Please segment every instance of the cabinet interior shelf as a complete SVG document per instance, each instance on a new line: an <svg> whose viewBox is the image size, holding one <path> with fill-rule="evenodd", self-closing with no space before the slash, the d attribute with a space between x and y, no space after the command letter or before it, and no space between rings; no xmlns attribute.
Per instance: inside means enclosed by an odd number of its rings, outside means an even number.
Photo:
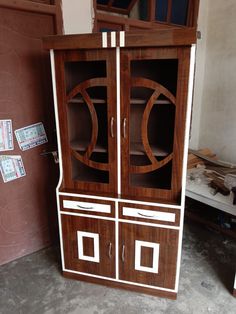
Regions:
<svg viewBox="0 0 236 314"><path fill-rule="evenodd" d="M131 155L137 155L141 156L146 155L142 143L131 143L130 152ZM85 152L87 148L88 143L83 141L72 141L70 145L73 150L80 152ZM168 155L169 153L169 151L163 148L156 145L150 145L151 148L154 155L155 156L164 157ZM101 144L97 144L95 147L93 152L96 153L108 153L107 147Z"/></svg>
<svg viewBox="0 0 236 314"><path fill-rule="evenodd" d="M147 103L147 99L132 98L130 101L130 104L139 105L145 105ZM95 104L105 104L108 102L105 99L91 98L92 103ZM77 97L70 100L69 103L76 103L81 104L85 102L83 98ZM155 101L154 104L172 104L172 102L166 99L159 99Z"/></svg>

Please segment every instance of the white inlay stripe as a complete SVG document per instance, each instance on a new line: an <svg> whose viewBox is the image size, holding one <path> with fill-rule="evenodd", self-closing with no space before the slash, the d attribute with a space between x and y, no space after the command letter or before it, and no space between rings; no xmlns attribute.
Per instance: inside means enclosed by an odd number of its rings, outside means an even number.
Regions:
<svg viewBox="0 0 236 314"><path fill-rule="evenodd" d="M149 242L136 240L135 243L135 270L143 271L145 272L158 273L159 263L159 246L161 246L157 243L155 243ZM152 267L142 266L141 263L141 248L144 247L153 248L153 256Z"/></svg>
<svg viewBox="0 0 236 314"><path fill-rule="evenodd" d="M95 233L77 231L77 235L78 251L78 259L88 261L99 263L100 262L99 249L99 235ZM93 256L90 256L84 255L83 238L93 238L94 244L94 252Z"/></svg>
<svg viewBox="0 0 236 314"><path fill-rule="evenodd" d="M125 32L124 31L120 31L120 47L124 47L125 45Z"/></svg>
<svg viewBox="0 0 236 314"><path fill-rule="evenodd" d="M102 46L103 48L107 48L107 32L102 32Z"/></svg>
<svg viewBox="0 0 236 314"><path fill-rule="evenodd" d="M132 217L145 218L150 219L163 221L168 222L175 222L175 215L174 213L170 213L158 211L146 210L135 208L123 207L123 215L126 216Z"/></svg>
<svg viewBox="0 0 236 314"><path fill-rule="evenodd" d="M111 47L116 47L116 32L111 32Z"/></svg>

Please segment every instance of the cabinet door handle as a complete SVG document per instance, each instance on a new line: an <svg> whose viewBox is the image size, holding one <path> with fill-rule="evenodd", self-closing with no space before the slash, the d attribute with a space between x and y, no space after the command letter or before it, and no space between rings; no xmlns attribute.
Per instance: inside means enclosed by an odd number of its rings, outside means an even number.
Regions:
<svg viewBox="0 0 236 314"><path fill-rule="evenodd" d="M152 218L156 216L152 215L146 215L139 212L138 213L139 215L145 217L149 217Z"/></svg>
<svg viewBox="0 0 236 314"><path fill-rule="evenodd" d="M90 210L94 208L92 207L86 207L84 206L78 205L76 206L82 209L87 209Z"/></svg>
<svg viewBox="0 0 236 314"><path fill-rule="evenodd" d="M125 245L122 245L122 262L124 262L125 256Z"/></svg>
<svg viewBox="0 0 236 314"><path fill-rule="evenodd" d="M123 138L126 138L126 126L127 120L125 117L123 120Z"/></svg>
<svg viewBox="0 0 236 314"><path fill-rule="evenodd" d="M112 138L114 138L114 117L111 117L110 124L110 133Z"/></svg>
<svg viewBox="0 0 236 314"><path fill-rule="evenodd" d="M109 246L109 251L108 253L110 260L112 256L112 244L110 241Z"/></svg>

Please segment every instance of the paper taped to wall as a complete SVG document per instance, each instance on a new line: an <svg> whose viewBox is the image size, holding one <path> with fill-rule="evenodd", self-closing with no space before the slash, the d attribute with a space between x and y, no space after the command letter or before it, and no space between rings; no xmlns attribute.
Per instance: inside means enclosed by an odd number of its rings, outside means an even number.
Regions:
<svg viewBox="0 0 236 314"><path fill-rule="evenodd" d="M9 156L5 155L1 155L0 158L0 169L4 183L20 178L26 175L26 174L21 156L17 156L13 155Z"/></svg>
<svg viewBox="0 0 236 314"><path fill-rule="evenodd" d="M19 146L22 151L24 151L45 143L48 142L45 130L42 122L40 122L35 124L24 127L15 131L16 138L18 142Z"/></svg>
<svg viewBox="0 0 236 314"><path fill-rule="evenodd" d="M0 120L0 151L4 151L13 150L14 148L13 139L12 124L12 120L8 119L6 120Z"/></svg>

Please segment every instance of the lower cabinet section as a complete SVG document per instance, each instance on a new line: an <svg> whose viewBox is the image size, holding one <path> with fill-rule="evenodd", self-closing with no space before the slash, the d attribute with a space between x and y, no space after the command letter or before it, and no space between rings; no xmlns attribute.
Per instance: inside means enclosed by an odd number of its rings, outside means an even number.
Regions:
<svg viewBox="0 0 236 314"><path fill-rule="evenodd" d="M155 227L145 226L127 223L119 223L119 252L120 256L119 269L119 279L123 280L152 286L156 286L171 289L175 289L176 268L177 262L178 240L178 235L179 231L171 229Z"/></svg>
<svg viewBox="0 0 236 314"><path fill-rule="evenodd" d="M115 222L99 219L66 215L61 215L62 223L62 230L63 244L65 268L70 270L107 277L115 278Z"/></svg>
<svg viewBox="0 0 236 314"><path fill-rule="evenodd" d="M140 224L133 222L126 222L118 220L109 220L104 217L97 218L91 217L78 216L74 214L67 213L61 215L64 258L65 270L80 273L89 276L90 274L98 279L102 280L102 278L120 282L122 288L126 284L131 287L136 285L148 289L162 289L171 292L175 292L179 230L178 229ZM118 240L115 235L116 223L118 224ZM116 251L118 252L118 258L116 258ZM118 245L118 249L116 250L116 245Z"/></svg>

